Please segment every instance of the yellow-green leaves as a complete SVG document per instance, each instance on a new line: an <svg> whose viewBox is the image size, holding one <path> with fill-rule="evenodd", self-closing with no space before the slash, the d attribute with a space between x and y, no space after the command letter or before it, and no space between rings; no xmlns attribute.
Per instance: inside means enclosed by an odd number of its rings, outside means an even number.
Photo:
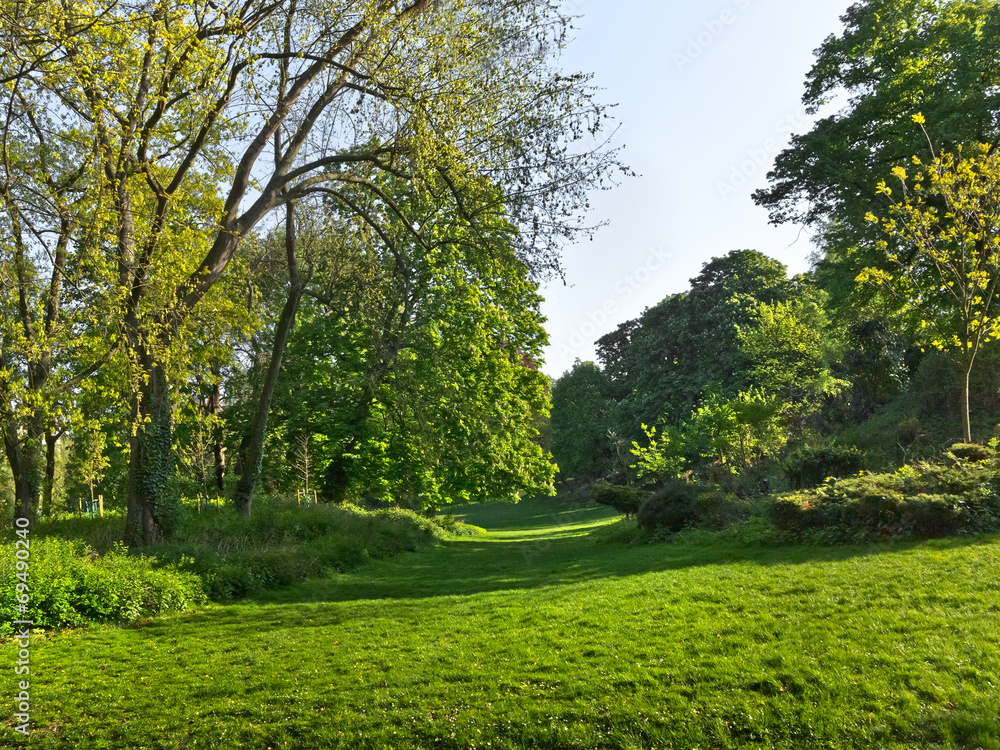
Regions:
<svg viewBox="0 0 1000 750"><path fill-rule="evenodd" d="M865 220L880 226L885 234L907 250L902 254L889 253L885 242L878 244L883 253L883 263L862 269L855 281L872 284L902 298L909 312L919 317L919 328L930 346L953 351L967 373L971 368L981 345L1000 336L1000 197L1000 156L986 144L980 144L970 156L958 149L956 153L941 154L926 163L916 156L912 160L917 172L910 178L902 167L893 168L892 175L902 183L903 197L896 201L883 181L875 190L888 198L888 215L880 218L869 211ZM964 416L965 440L970 440L967 409ZM923 126L924 119L918 114L912 119Z"/></svg>

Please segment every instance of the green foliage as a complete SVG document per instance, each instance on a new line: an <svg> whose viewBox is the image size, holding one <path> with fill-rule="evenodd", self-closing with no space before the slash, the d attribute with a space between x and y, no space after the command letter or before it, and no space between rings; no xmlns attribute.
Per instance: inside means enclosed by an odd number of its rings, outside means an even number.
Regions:
<svg viewBox="0 0 1000 750"><path fill-rule="evenodd" d="M575 362L571 369L552 383L552 410L550 423L552 432L552 453L563 479L603 476L611 470L612 462L607 431L613 427L613 403L610 397L611 383L606 374L593 362Z"/></svg>
<svg viewBox="0 0 1000 750"><path fill-rule="evenodd" d="M843 478L856 474L865 468L865 457L862 451L853 446L826 445L818 447L803 447L788 455L782 462L782 468L792 487L798 489L821 485L828 477Z"/></svg>
<svg viewBox="0 0 1000 750"><path fill-rule="evenodd" d="M630 452L636 459L634 466L638 478L655 481L672 478L680 474L686 461L683 455L685 448L684 439L680 431L669 426L662 426L659 439L657 436L657 428L642 424L641 427L648 440L648 446L642 446L634 440Z"/></svg>
<svg viewBox="0 0 1000 750"><path fill-rule="evenodd" d="M636 516L642 503L649 493L637 487L629 485L615 485L602 480L595 483L590 487L590 496L594 502L614 508L619 513L626 516Z"/></svg>
<svg viewBox="0 0 1000 750"><path fill-rule="evenodd" d="M104 518L58 518L38 523L32 529L32 592L37 590L45 612L66 612L61 620L52 615L40 621L55 627L109 620L121 621L158 612L159 601L173 607L170 590L161 595L156 587L173 586L171 580L198 587L190 601L204 601L204 594L214 601L241 599L312 577L353 569L367 561L423 548L449 536L479 536L483 530L445 517L433 520L403 509L368 511L346 504L339 506L324 504L302 507L281 498L265 498L256 504L253 516L245 519L227 505L217 508L206 503L201 514L191 500L183 502L172 537L149 548L150 557L130 557L119 545L124 519L121 513L110 513ZM14 561L13 549L4 560ZM109 550L100 557L94 550ZM138 608L137 599L148 604ZM36 546L39 551L36 571Z"/></svg>
<svg viewBox="0 0 1000 750"><path fill-rule="evenodd" d="M748 359L750 376L768 396L779 401L781 415L794 434L802 435L806 418L818 410L821 398L835 395L847 384L833 377L830 367L832 338L822 304L824 295L807 285L800 285L798 297L789 301L758 305L756 309L756 325L739 332L740 347Z"/></svg>
<svg viewBox="0 0 1000 750"><path fill-rule="evenodd" d="M858 274L857 281L871 283L899 298L922 345L946 351L961 365L964 374L962 420L965 443L972 441L969 411L970 373L981 348L1000 334L1000 158L989 145L983 144L966 156L959 144L956 154L935 155L926 164L914 155L915 173L910 177L901 165L892 170L901 187L901 196L893 198L892 189L883 180L876 188L890 203L882 219L869 212L868 221L881 226L887 236L903 246L903 251L890 246L886 239L877 243L884 256ZM923 117L918 114L913 119L923 127Z"/></svg>
<svg viewBox="0 0 1000 750"><path fill-rule="evenodd" d="M229 601L255 595L311 577L353 569L370 559L379 559L424 547L444 537L442 526L409 510L395 508L369 511L346 504L339 506L324 504L302 507L276 499L257 503L252 517L246 518L227 507L220 512L184 513L173 539L152 549L159 559L172 562L200 576L211 600Z"/></svg>
<svg viewBox="0 0 1000 750"><path fill-rule="evenodd" d="M691 280L690 291L668 297L597 342L598 357L612 382L612 389L619 402L617 419L630 439L640 438L640 424L656 424L666 415L668 424L680 424L701 402L704 394L713 393L724 399L732 398L754 385L748 374L748 362L739 345L736 329L755 326L757 305L783 301L790 289L785 266L757 251L738 250L706 263L698 276Z"/></svg>
<svg viewBox="0 0 1000 750"><path fill-rule="evenodd" d="M688 525L696 522L698 518L696 507L701 495L718 490L696 482L689 482L682 479L669 479L646 499L639 508L638 520L639 526L647 531L661 530L676 532Z"/></svg>
<svg viewBox="0 0 1000 750"><path fill-rule="evenodd" d="M970 146L997 140L1000 72L995 64L1000 47L1000 10L995 3L976 0L863 0L852 5L843 16L844 30L825 39L816 51L816 61L806 78L804 102L811 113L830 108L807 133L793 136L790 147L779 154L769 177L771 186L754 193L755 202L768 208L772 222L805 223L824 230L824 251L818 262L824 288L834 296L834 307L848 323L870 300L869 290L855 288L854 277L880 253L873 252L879 233L863 219L869 210L881 215L888 204L873 192L887 165L907 163L914 154L930 156L927 139L910 124L911 115L923 111L933 143Z"/></svg>
<svg viewBox="0 0 1000 750"><path fill-rule="evenodd" d="M907 385L910 375L906 360L907 343L882 317L854 323L848 328L845 354L835 368L836 373L850 383L850 387L841 394L841 400L847 400L851 422L859 422L875 413L877 409L886 405Z"/></svg>
<svg viewBox="0 0 1000 750"><path fill-rule="evenodd" d="M718 461L729 473L736 474L748 469L760 459L775 454L786 442L787 436L779 418L783 405L781 401L757 389L747 392L741 392L734 398L723 400L713 394L691 414L691 419L683 426L685 450L703 462Z"/></svg>
<svg viewBox="0 0 1000 750"><path fill-rule="evenodd" d="M869 540L909 538L925 539L965 533L988 533L1000 530L1000 498L994 485L994 469L979 463L959 462L952 465L920 463L904 467L892 474L867 474L850 479L832 480L813 490L785 494L775 499L770 510L771 518L776 528L798 540L826 543L848 543Z"/></svg>
<svg viewBox="0 0 1000 750"><path fill-rule="evenodd" d="M438 526L449 534L461 537L468 537L481 536L487 533L482 527L467 523L453 515L449 513L442 515L435 515L430 518L431 522Z"/></svg>
<svg viewBox="0 0 1000 750"><path fill-rule="evenodd" d="M563 242L591 231L583 218L588 190L627 172L599 137L606 117L585 75L566 75L556 61L572 19L556 2L387 3L250 0L235 10L212 2L167 4L158 10L107 0L63 6L43 0L5 10L2 78L13 88L2 102L4 217L0 231L0 273L13 291L1 302L2 371L0 402L25 406L2 424L6 435L25 435L23 458L9 448L26 514L38 493L41 439L62 422L58 400L112 359L132 397L127 539L149 545L172 524L177 508L169 489L179 449L196 481L204 442L190 421L173 435L175 401L195 390L200 374L245 361L231 349L254 335L259 298L239 249L274 212L297 201L317 201L366 237L366 249L395 272L367 290L384 303L380 309L352 310L356 348L341 348L338 376L360 359L365 366L335 395L354 397L327 457L349 466L354 497L370 495L418 506L548 489L554 472L534 428L547 411L546 378L537 370L544 341L536 282L557 271ZM321 272L309 293L334 302L320 314L345 313ZM310 256L302 265L305 278L322 265ZM51 389L33 385L53 374Z"/></svg>
<svg viewBox="0 0 1000 750"><path fill-rule="evenodd" d="M265 466L272 490L288 491L303 485L289 468L302 460L289 448L311 435L312 460L323 497L335 501L394 503L420 510L440 508L448 504L550 491L554 468L540 441L538 426L549 410L548 378L538 369L546 336L540 316L538 286L511 248L512 227L493 208L482 212L478 233L455 225L455 217L428 204L422 229L435 232L437 243L432 254L402 226L396 227L391 249L378 246L378 238L349 227L336 235L339 243L322 262L322 299L303 301L285 356L270 418ZM390 181L386 186L409 204L420 203ZM330 228L340 226L327 215Z"/></svg>
<svg viewBox="0 0 1000 750"><path fill-rule="evenodd" d="M15 548L13 543L0 544L0 635L8 635L15 629L11 622L17 619L29 619L42 628L66 628L101 622L127 623L163 612L182 611L204 603L205 597L200 579L176 565L161 566L155 558L130 556L124 547L118 545L101 556L82 542L32 536L29 563L30 610L26 616L17 613L15 595Z"/></svg>
<svg viewBox="0 0 1000 750"><path fill-rule="evenodd" d="M673 479L665 482L641 504L637 517L639 526L648 531L661 530L676 533L686 526L707 522L716 525L729 515L730 508L726 504L731 501L717 486L678 479Z"/></svg>
<svg viewBox="0 0 1000 750"><path fill-rule="evenodd" d="M956 443L949 447L947 453L959 460L971 462L984 462L992 460L996 457L996 452L993 447L976 444Z"/></svg>

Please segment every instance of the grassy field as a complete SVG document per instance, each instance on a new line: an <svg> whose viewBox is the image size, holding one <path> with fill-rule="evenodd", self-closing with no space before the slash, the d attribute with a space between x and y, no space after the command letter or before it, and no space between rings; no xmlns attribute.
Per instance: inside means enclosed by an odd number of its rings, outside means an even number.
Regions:
<svg viewBox="0 0 1000 750"><path fill-rule="evenodd" d="M613 521L607 508L565 509L541 502L469 509L466 519L491 533L368 564L355 572L303 583L257 601L153 619L125 628L104 626L36 638L32 643L32 736L26 746L41 748L272 748L501 748L958 748L1000 750L1000 540L980 538L878 547L768 549L664 544L629 547L597 541L594 530ZM13 670L5 667L7 695L13 696ZM7 726L0 745L19 746ZM3 645L3 658L13 664L13 645Z"/></svg>

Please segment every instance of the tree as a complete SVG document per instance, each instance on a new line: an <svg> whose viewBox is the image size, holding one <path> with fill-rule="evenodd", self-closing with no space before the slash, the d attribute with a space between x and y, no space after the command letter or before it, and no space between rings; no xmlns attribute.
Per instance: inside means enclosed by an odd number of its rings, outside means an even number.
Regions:
<svg viewBox="0 0 1000 750"><path fill-rule="evenodd" d="M399 220L428 253L436 242L404 207L379 188L378 176L393 175L416 193L449 203L474 232L480 217L464 206L485 180L498 189L494 200L520 230L515 239L520 258L539 274L557 270L560 244L585 228L578 214L588 192L617 167L613 151L576 149L571 145L600 132L603 110L593 102L585 77L560 75L550 63L565 37L568 18L548 0L454 0L448 3L344 0L131 2L112 0L67 5L45 0L34 4L8 3L3 8L10 67L0 79L25 91L35 107L60 113L53 133L95 156L92 191L107 198L104 238L117 266L113 294L135 384L126 537L129 544L148 544L161 534L175 508L167 492L174 464L168 362L179 355L178 342L195 308L225 273L244 238L274 210L310 194L324 193L378 231ZM376 206L370 211L356 199L361 192Z"/></svg>
<svg viewBox="0 0 1000 750"><path fill-rule="evenodd" d="M943 154L926 163L913 156L914 173L911 178L900 165L891 172L901 186L901 195L894 198L892 188L882 181L876 189L891 203L888 213L881 218L870 212L867 220L881 227L887 236L908 250L905 254L894 251L886 239L877 245L884 256L881 264L863 269L857 280L877 285L902 299L910 322L927 345L950 352L963 370L961 410L964 441L972 442L969 405L970 376L977 356L985 343L1000 337L1000 178L1000 155L984 143L968 157L959 146L956 154ZM917 114L913 119L922 125L923 118Z"/></svg>
<svg viewBox="0 0 1000 750"><path fill-rule="evenodd" d="M793 136L790 147L778 154L768 178L771 185L754 193L754 201L769 210L772 223L797 222L820 231L823 251L818 260L824 288L831 293L834 308L854 317L873 288L859 287L852 282L862 268L871 264L878 231L864 219L869 210L881 214L888 206L874 188L895 164L905 163L914 153L930 159L926 140L910 126L910 116L921 110L928 119L931 138L946 149L996 141L1000 133L1000 70L995 63L1000 55L1000 4L982 0L864 0L851 6L843 16L844 32L829 36L816 51L816 61L806 78L803 104L814 115L827 106L836 106L837 112L818 120L809 132Z"/></svg>
<svg viewBox="0 0 1000 750"><path fill-rule="evenodd" d="M102 481L109 462L105 455L106 445L106 436L98 424L91 424L84 433L78 435L80 446L79 452L80 458L79 469L81 478L89 489L91 504L94 500L94 487Z"/></svg>
<svg viewBox="0 0 1000 750"><path fill-rule="evenodd" d="M910 377L909 369L906 362L907 344L899 333L883 317L856 322L848 328L844 356L836 368L837 373L851 383L849 393L849 407L853 421L860 422L873 415L878 408L887 405L906 385Z"/></svg>
<svg viewBox="0 0 1000 750"><path fill-rule="evenodd" d="M802 437L807 417L819 410L822 398L835 396L846 384L832 376L830 363L837 359L838 349L836 338L827 326L821 302L823 296L804 282L799 284L790 301L759 305L755 311L756 324L738 331L740 346L748 360L750 377L760 389L779 404L778 410L795 436Z"/></svg>
<svg viewBox="0 0 1000 750"><path fill-rule="evenodd" d="M691 280L690 291L668 297L632 321L597 342L603 368L612 376L616 394L620 394L619 421L631 439L639 438L639 424L653 424L665 417L670 423L677 424L685 420L710 391L724 398L733 397L752 385L747 377L747 360L737 341L737 327L753 325L757 304L784 299L789 289L786 269L782 264L754 250L738 250L706 263L698 276Z"/></svg>
<svg viewBox="0 0 1000 750"><path fill-rule="evenodd" d="M644 446L633 440L630 452L636 459L634 466L638 478L654 481L677 477L683 469L685 462L685 448L683 436L679 430L666 426L661 428L659 435L656 427L643 424L641 426L648 443Z"/></svg>
<svg viewBox="0 0 1000 750"><path fill-rule="evenodd" d="M6 456L13 475L18 516L34 516L42 490L51 501L56 441L64 430L55 423L72 409L72 391L113 356L118 342L104 282L107 270L92 239L101 228L95 219L104 198L89 192L95 159L79 142L61 139L54 131L58 114L40 107L29 87L18 86L16 58L4 56L0 72L9 87L0 104L3 127L0 143L0 286L0 422Z"/></svg>
<svg viewBox="0 0 1000 750"><path fill-rule="evenodd" d="M608 432L613 428L613 403L609 397L611 382L595 363L577 361L573 367L554 382L552 388L552 453L564 480L587 477L596 478L610 470L613 460Z"/></svg>
<svg viewBox="0 0 1000 750"><path fill-rule="evenodd" d="M538 308L537 283L528 280L526 267L496 242L486 244L492 255L475 243L444 245L431 257L412 242L394 242L391 247L368 242L348 243L326 259L338 268L317 268L310 296L304 301L299 325L291 336L276 394L270 442L279 446L302 433L315 435L314 465L325 474L321 494L328 500L363 498L414 506L430 511L451 502L509 498L520 492L544 492L551 484L552 464L539 444L535 416L548 413L547 379L535 366L545 339Z"/></svg>
<svg viewBox="0 0 1000 750"><path fill-rule="evenodd" d="M735 398L722 399L712 394L693 412L689 421L684 425L683 442L684 450L693 460L716 461L730 474L738 474L765 457L775 454L787 442L787 431L783 428L780 417L783 405L774 395L757 390L739 393Z"/></svg>

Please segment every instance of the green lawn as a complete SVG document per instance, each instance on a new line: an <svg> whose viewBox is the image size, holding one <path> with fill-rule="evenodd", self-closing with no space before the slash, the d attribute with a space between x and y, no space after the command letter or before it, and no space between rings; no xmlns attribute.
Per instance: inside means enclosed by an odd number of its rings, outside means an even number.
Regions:
<svg viewBox="0 0 1000 750"><path fill-rule="evenodd" d="M368 564L354 573L308 582L252 603L210 607L125 628L99 627L36 639L32 645L32 747L44 748L521 748L967 748L1000 749L1000 539L965 539L886 547L751 549L662 545L627 547L594 541L590 531L613 520L605 507L562 511L551 502L467 509L467 519L492 533ZM12 664L13 647L6 643L3 657ZM0 746L15 735L5 728Z"/></svg>

